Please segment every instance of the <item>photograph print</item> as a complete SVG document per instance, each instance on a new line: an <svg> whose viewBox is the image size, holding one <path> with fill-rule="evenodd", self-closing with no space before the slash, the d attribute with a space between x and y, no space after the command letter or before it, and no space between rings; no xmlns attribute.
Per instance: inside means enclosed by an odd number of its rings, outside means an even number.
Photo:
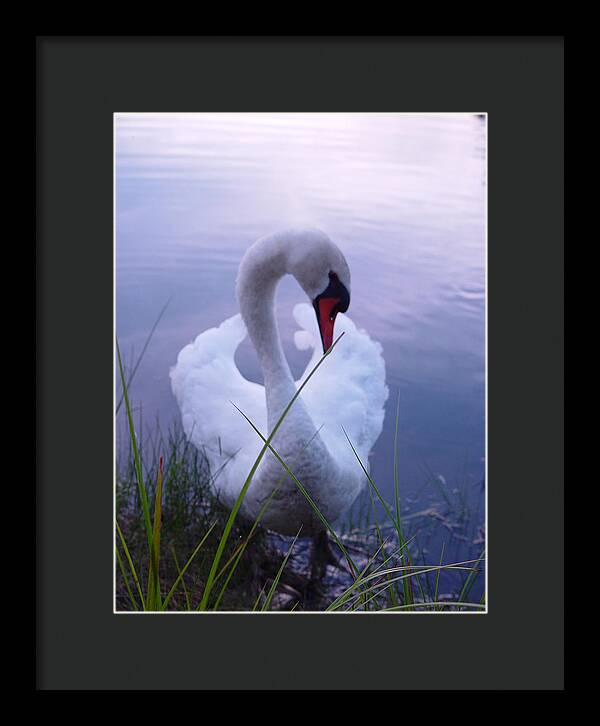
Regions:
<svg viewBox="0 0 600 726"><path fill-rule="evenodd" d="M115 265L114 428L114 613L391 614L485 614L487 610L487 513L486 405L487 115L483 113L150 113L114 113L114 261Z"/></svg>

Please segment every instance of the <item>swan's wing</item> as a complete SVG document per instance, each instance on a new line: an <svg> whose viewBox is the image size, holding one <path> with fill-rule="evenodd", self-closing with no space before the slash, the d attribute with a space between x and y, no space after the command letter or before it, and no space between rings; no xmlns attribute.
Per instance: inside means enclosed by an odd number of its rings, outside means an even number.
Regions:
<svg viewBox="0 0 600 726"><path fill-rule="evenodd" d="M239 314L224 321L219 327L207 330L197 336L195 340L180 351L176 364L170 371L172 389L180 407L184 431L189 440L208 456L213 478L219 472L215 479L215 488L228 499L237 496L239 475L233 476L232 472L248 470L260 448L260 441L255 433L231 403L236 404L257 426L261 431L266 431L266 406L263 386L250 382L242 376L234 360L235 351L246 336L246 328Z"/></svg>
<svg viewBox="0 0 600 726"><path fill-rule="evenodd" d="M335 324L335 338L344 332L344 336L308 383L301 395L316 427L322 426L321 437L339 464L354 467L358 466L342 429L342 425L366 466L368 454L381 432L384 418L384 405L389 393L385 381L385 365L380 344L372 340L364 330L359 330L349 317L338 313ZM306 302L295 306L293 315L302 330L295 332L295 344L300 349L314 348L313 355L301 379L302 382L322 355L321 342L314 310Z"/></svg>

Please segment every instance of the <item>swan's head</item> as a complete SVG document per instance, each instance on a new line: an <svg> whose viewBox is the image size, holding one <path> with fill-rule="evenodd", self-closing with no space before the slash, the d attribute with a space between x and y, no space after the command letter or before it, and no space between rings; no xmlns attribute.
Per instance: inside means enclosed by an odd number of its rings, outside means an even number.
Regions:
<svg viewBox="0 0 600 726"><path fill-rule="evenodd" d="M310 299L315 310L324 352L332 346L335 319L338 312L346 312L350 302L350 270L341 250L320 230L305 230L297 233L296 243L291 246L288 258L288 270L297 280Z"/></svg>

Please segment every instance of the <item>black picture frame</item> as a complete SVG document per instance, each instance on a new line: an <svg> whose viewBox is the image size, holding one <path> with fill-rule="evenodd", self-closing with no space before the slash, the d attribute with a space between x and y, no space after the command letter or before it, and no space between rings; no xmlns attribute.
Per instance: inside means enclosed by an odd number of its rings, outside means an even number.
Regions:
<svg viewBox="0 0 600 726"><path fill-rule="evenodd" d="M38 37L36 41L37 187L37 688L41 690L178 690L379 689L400 690L563 689L563 671L563 257L564 39L560 37L372 37L368 38ZM238 614L219 617L121 617L113 614L112 467L113 417L113 112L126 111L471 111L488 113L488 319L489 613L477 617L308 615L265 618ZM156 658L169 667L153 667Z"/></svg>

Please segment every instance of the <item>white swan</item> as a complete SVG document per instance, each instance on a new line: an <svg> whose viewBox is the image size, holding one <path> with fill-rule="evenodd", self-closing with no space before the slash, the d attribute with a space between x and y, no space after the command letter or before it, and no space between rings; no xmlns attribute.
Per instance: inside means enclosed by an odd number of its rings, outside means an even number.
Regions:
<svg viewBox="0 0 600 726"><path fill-rule="evenodd" d="M319 230L290 230L259 239L248 249L240 264L237 280L237 295L241 313L202 333L180 352L170 375L187 437L208 456L215 488L222 501L231 507L264 443L231 403L243 411L266 437L303 380L323 354L332 344L335 321L335 335L345 334L295 402L271 444L308 491L328 521L334 521L352 504L366 480L344 433L344 428L365 465L369 452L382 430L385 401L388 395L381 346L343 314L350 301L350 272L342 252ZM261 521L267 528L288 535L296 534L302 525L301 536L321 534L323 528L307 501L270 451L266 453L246 494L241 514L254 521L267 497L279 486ZM277 284L286 273L294 276L314 306L303 303L295 306L293 314L302 330L295 332L295 344L300 349L314 348L313 356L299 382L295 382L283 352L275 317L274 303ZM244 379L236 365L233 354L248 332L264 373L264 387Z"/></svg>

